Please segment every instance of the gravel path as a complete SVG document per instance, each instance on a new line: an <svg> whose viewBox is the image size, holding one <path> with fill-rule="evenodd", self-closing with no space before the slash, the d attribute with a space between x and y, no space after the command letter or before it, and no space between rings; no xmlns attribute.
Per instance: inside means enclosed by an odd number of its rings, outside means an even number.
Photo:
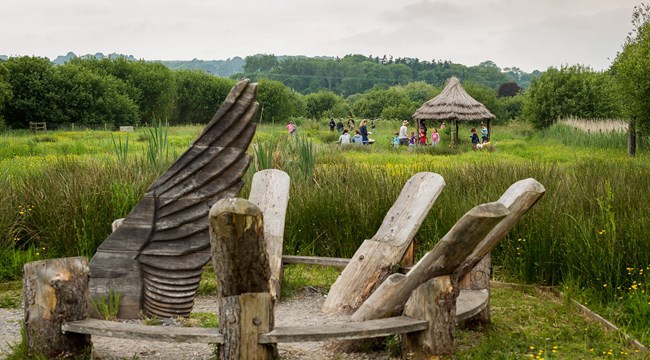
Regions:
<svg viewBox="0 0 650 360"><path fill-rule="evenodd" d="M132 359L136 356L140 359L182 360L187 359L210 359L214 348L208 344L191 344L145 341L141 341L93 336L94 359ZM306 292L301 295L280 303L276 306L275 317L276 326L300 325L301 326L316 325L346 321L346 316L335 316L323 315L320 310L324 300L324 296L315 292ZM383 354L335 354L325 349L324 342L278 344L278 348L282 359L389 359ZM23 319L23 309L0 309L0 351L8 349L7 343L20 340L20 326ZM218 312L218 305L213 297L198 297L195 303L194 312Z"/></svg>

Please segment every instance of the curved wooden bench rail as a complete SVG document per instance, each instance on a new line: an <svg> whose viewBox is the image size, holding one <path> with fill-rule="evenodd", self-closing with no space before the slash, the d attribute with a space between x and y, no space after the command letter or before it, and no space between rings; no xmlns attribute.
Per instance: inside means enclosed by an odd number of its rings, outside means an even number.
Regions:
<svg viewBox="0 0 650 360"><path fill-rule="evenodd" d="M339 323L316 326L297 326L275 327L272 331L259 336L259 344L338 340L348 340L363 339L428 330L428 321L415 319L405 316L398 316L389 318L359 322ZM205 343L224 344L223 335L215 328L195 328L151 326L93 319L89 318L83 320L67 322L62 325L62 331L67 332L128 339L172 342ZM461 290L457 300L456 321L460 322L468 319L481 312L488 304L488 290Z"/></svg>
<svg viewBox="0 0 650 360"><path fill-rule="evenodd" d="M151 326L110 321L88 318L83 320L67 322L62 325L62 331L101 336L139 340L161 341L170 342L203 343L209 343L224 344L224 336L215 328L170 327L166 326Z"/></svg>
<svg viewBox="0 0 650 360"><path fill-rule="evenodd" d="M270 343L279 343L302 342L334 340L346 340L365 339L426 330L428 327L428 321L424 320L419 320L404 316L394 317L360 322L356 322L329 324L318 326L301 326L275 327L273 331L259 335L259 343L263 344Z"/></svg>

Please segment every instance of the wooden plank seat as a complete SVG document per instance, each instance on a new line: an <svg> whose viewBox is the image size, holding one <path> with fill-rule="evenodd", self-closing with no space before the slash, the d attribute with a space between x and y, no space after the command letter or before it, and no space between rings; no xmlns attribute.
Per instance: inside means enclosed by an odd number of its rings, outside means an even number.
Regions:
<svg viewBox="0 0 650 360"><path fill-rule="evenodd" d="M336 340L343 340L364 339L426 330L428 326L428 320L419 320L404 316L358 322L338 323L319 326L297 326L275 327L273 331L259 335L260 344ZM83 320L67 322L62 325L62 331L91 335L140 340L197 343L212 343L221 344L225 341L216 328L197 328L152 326L93 319L89 318ZM456 318L457 322L466 320L479 313L488 305L488 290L461 290L457 302Z"/></svg>
<svg viewBox="0 0 650 360"><path fill-rule="evenodd" d="M139 340L161 341L170 342L203 343L212 343L223 344L224 340L223 335L215 328L172 327L166 326L151 326L110 321L88 318L83 320L66 322L62 325L62 331L101 336Z"/></svg>
<svg viewBox="0 0 650 360"><path fill-rule="evenodd" d="M425 330L428 328L428 321L424 320L419 320L404 316L395 317L358 322L354 322L330 324L318 326L301 326L275 327L273 331L259 335L259 343L278 343L301 342L333 340L345 340L364 339Z"/></svg>

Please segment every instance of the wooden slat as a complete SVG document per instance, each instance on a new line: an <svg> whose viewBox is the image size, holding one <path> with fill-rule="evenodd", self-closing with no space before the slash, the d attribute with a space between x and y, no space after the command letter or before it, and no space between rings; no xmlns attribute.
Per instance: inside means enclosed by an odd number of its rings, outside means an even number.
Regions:
<svg viewBox="0 0 650 360"><path fill-rule="evenodd" d="M283 255L282 260L283 264L309 264L329 266L345 267L351 260L347 258L335 258L321 257L303 256L299 256Z"/></svg>
<svg viewBox="0 0 650 360"><path fill-rule="evenodd" d="M63 332L70 332L118 338L124 338L138 340L147 340L171 342L202 343L212 343L223 344L223 337L216 328L165 327L159 326L150 326L93 319L85 319L78 321L67 322L62 325Z"/></svg>
<svg viewBox="0 0 650 360"><path fill-rule="evenodd" d="M403 316L365 321L322 325L320 326L304 326L276 327L273 331L259 335L259 343L263 344L274 343L305 342L311 341L340 340L345 340L364 339L425 330L428 328L428 322L424 320L418 320Z"/></svg>
<svg viewBox="0 0 650 360"><path fill-rule="evenodd" d="M469 319L483 311L489 305L489 292L486 288L482 290L461 290L456 301L456 322L460 322Z"/></svg>

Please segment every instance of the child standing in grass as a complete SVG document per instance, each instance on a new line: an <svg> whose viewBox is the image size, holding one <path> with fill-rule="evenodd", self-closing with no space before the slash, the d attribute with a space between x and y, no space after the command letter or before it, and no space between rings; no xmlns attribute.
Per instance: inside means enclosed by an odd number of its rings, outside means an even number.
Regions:
<svg viewBox="0 0 650 360"><path fill-rule="evenodd" d="M431 145L434 146L439 142L440 138L440 137L436 129L435 128L432 130L431 139Z"/></svg>
<svg viewBox="0 0 650 360"><path fill-rule="evenodd" d="M288 130L290 134L290 135L294 135L296 128L293 122L294 121L289 121L288 125L286 127Z"/></svg>
<svg viewBox="0 0 650 360"><path fill-rule="evenodd" d="M400 144L399 136L399 132L395 132L394 135L393 141L393 145L394 147L398 147Z"/></svg>
<svg viewBox="0 0 650 360"><path fill-rule="evenodd" d="M417 139L413 130L409 138L409 148L411 149L416 146L415 145Z"/></svg>
<svg viewBox="0 0 650 360"><path fill-rule="evenodd" d="M477 134L476 132L476 128L472 128L471 131L472 135L471 136L472 147L473 149L477 149L479 143L479 139Z"/></svg>
<svg viewBox="0 0 650 360"><path fill-rule="evenodd" d="M485 124L483 123L481 124L482 128L481 131L482 137L481 142L484 143L488 142L488 130Z"/></svg>
<svg viewBox="0 0 650 360"><path fill-rule="evenodd" d="M426 145L426 141L427 139L425 130L421 128L419 135L419 145L423 145L422 146Z"/></svg>

